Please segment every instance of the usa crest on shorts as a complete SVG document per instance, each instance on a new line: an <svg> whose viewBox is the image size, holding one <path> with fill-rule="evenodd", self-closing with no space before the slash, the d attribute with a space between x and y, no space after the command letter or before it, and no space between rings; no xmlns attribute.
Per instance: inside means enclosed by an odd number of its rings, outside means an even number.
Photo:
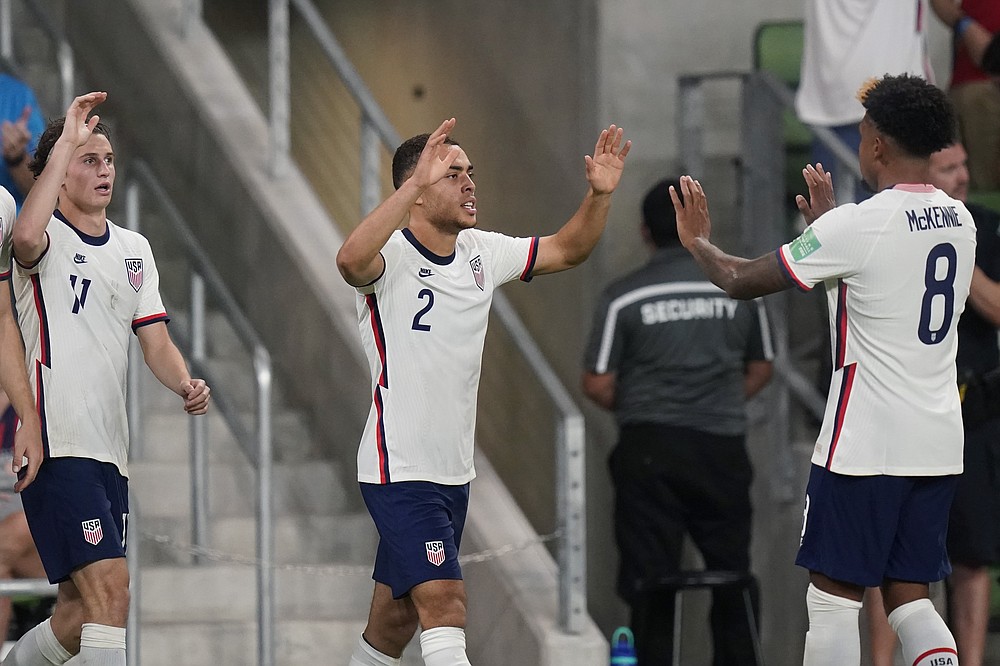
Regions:
<svg viewBox="0 0 1000 666"><path fill-rule="evenodd" d="M83 535L86 542L94 546L98 545L103 538L103 533L100 519L91 519L82 522Z"/></svg>
<svg viewBox="0 0 1000 666"><path fill-rule="evenodd" d="M445 551L443 541L430 541L425 543L425 547L428 561L436 566L441 566L445 560Z"/></svg>

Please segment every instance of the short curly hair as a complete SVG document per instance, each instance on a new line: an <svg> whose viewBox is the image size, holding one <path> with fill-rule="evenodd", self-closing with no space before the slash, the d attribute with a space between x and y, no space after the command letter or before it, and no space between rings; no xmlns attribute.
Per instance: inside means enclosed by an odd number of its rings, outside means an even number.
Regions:
<svg viewBox="0 0 1000 666"><path fill-rule="evenodd" d="M392 162L392 177L394 188L398 189L409 177L415 168L419 158L431 134L424 133L410 138L403 142L395 151ZM443 142L448 145L460 145L447 136Z"/></svg>
<svg viewBox="0 0 1000 666"><path fill-rule="evenodd" d="M62 133L66 117L61 117L50 122L39 138L34 155L27 166L37 180L47 163L50 154L56 142ZM94 129L93 134L104 135L110 142L111 138L110 129L106 124L98 122Z"/></svg>
<svg viewBox="0 0 1000 666"><path fill-rule="evenodd" d="M887 75L879 79L868 81L858 93L858 98L866 110L868 117L881 132L890 137L906 152L916 157L926 157L954 143L957 135L957 126L955 112L945 93L939 88L920 77L907 74Z"/></svg>

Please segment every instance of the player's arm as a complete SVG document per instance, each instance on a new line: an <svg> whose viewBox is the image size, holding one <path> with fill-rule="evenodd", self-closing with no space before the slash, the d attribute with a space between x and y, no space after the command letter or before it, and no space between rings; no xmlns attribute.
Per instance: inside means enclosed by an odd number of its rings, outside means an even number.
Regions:
<svg viewBox="0 0 1000 666"><path fill-rule="evenodd" d="M615 403L616 379L616 373L612 372L599 374L585 371L582 376L582 389L584 394L593 402L600 407L607 410L613 410Z"/></svg>
<svg viewBox="0 0 1000 666"><path fill-rule="evenodd" d="M62 133L53 146L45 166L26 198L15 224L13 234L13 254L20 264L28 266L35 264L49 246L46 228L57 203L59 193L72 157L76 149L87 141L99 121L99 116L95 115L88 118L88 114L108 96L103 92L92 92L74 99L67 111Z"/></svg>
<svg viewBox="0 0 1000 666"><path fill-rule="evenodd" d="M790 278L781 270L774 252L754 259L747 259L727 254L710 242L711 223L708 211L707 199L699 182L688 176L681 176L680 183L684 199L684 204L672 186L670 192L676 213L679 238L684 246L692 255L710 280L725 291L731 298L748 299L784 290L792 286Z"/></svg>
<svg viewBox="0 0 1000 666"><path fill-rule="evenodd" d="M21 426L15 435L12 468L15 474L20 471L23 459L28 459L24 475L15 484L15 491L20 492L33 481L44 456L40 432L40 419L35 407L25 365L25 352L20 332L11 307L9 280L4 280L0 289L0 386L6 394L21 422Z"/></svg>
<svg viewBox="0 0 1000 666"><path fill-rule="evenodd" d="M590 255L604 231L611 203L611 196L620 181L624 166L624 161L631 147L631 140L622 143L623 130L612 124L608 129L602 131L596 144L593 157L585 156L586 177L589 185L589 189L576 213L555 234L540 238L537 255L532 274L538 275L563 271L580 264Z"/></svg>
<svg viewBox="0 0 1000 666"><path fill-rule="evenodd" d="M141 327L136 330L145 362L158 380L165 386L183 398L185 412L196 416L207 412L210 396L210 389L203 379L193 379L181 354L170 337L165 322L159 321Z"/></svg>
<svg viewBox="0 0 1000 666"><path fill-rule="evenodd" d="M995 327L1000 328L1000 283L990 279L980 267L976 265L974 269L970 288L969 301L975 310Z"/></svg>
<svg viewBox="0 0 1000 666"><path fill-rule="evenodd" d="M744 394L747 399L752 398L770 382L773 374L773 362L765 360L750 360L745 363L744 370Z"/></svg>
<svg viewBox="0 0 1000 666"><path fill-rule="evenodd" d="M364 286L379 278L384 269L384 260L380 252L394 231L406 218L410 209L426 189L447 175L460 150L457 146L445 144L445 140L457 121L452 118L445 121L430 135L411 176L389 197L367 216L348 237L339 251L336 260L338 269L347 283L353 286Z"/></svg>

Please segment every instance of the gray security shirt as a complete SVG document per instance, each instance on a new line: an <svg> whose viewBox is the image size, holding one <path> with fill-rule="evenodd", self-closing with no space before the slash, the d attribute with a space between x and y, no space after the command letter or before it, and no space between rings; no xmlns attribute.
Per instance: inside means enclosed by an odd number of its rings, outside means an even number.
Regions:
<svg viewBox="0 0 1000 666"><path fill-rule="evenodd" d="M646 266L610 284L601 295L586 351L585 367L594 374L617 373L615 414L619 425L658 423L691 428L722 435L739 435L745 432L743 375L746 361L771 359L773 355L762 301L736 301L708 281L688 252L682 246L659 249Z"/></svg>

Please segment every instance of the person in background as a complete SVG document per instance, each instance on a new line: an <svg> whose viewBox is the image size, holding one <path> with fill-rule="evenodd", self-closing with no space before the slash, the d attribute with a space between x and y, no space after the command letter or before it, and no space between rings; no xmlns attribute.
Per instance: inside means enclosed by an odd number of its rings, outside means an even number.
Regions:
<svg viewBox="0 0 1000 666"><path fill-rule="evenodd" d="M830 129L856 155L860 139L858 124L866 112L854 95L866 80L886 74L914 74L933 82L932 72L926 50L926 0L805 0L804 40L799 87L795 99L795 110L802 123ZM814 137L811 161L823 164L837 185L840 166L830 149ZM859 184L858 191L847 194L858 202L868 195Z"/></svg>
<svg viewBox="0 0 1000 666"><path fill-rule="evenodd" d="M968 155L968 169L971 188L975 190L1000 190L1000 88L993 76L982 68L983 55L993 33L1000 29L1000 4L994 0L931 0L931 5L938 18L953 31L954 39L953 59L949 95L955 107L958 119L960 136Z"/></svg>
<svg viewBox="0 0 1000 666"><path fill-rule="evenodd" d="M18 211L34 182L34 176L29 167L30 157L35 151L38 139L45 127L45 123L34 93L27 84L11 75L0 73L0 138L2 142L3 167L0 171L0 184L13 195Z"/></svg>
<svg viewBox="0 0 1000 666"><path fill-rule="evenodd" d="M673 649L674 598L637 594L638 583L679 572L685 533L690 536L702 555L707 569L749 573L752 511L750 489L753 473L746 447L745 401L760 391L771 378L773 356L763 303L734 301L704 279L696 263L680 244L669 188L680 184L675 178L654 184L643 200L641 234L654 253L647 264L607 286L599 301L584 358L583 391L595 404L615 414L620 436L608 462L615 490L614 526L620 557L617 592L632 607L631 622L640 666L670 663ZM736 666L757 663L740 587L714 589L711 617L715 664ZM757 585L751 590L755 616L760 617Z"/></svg>

